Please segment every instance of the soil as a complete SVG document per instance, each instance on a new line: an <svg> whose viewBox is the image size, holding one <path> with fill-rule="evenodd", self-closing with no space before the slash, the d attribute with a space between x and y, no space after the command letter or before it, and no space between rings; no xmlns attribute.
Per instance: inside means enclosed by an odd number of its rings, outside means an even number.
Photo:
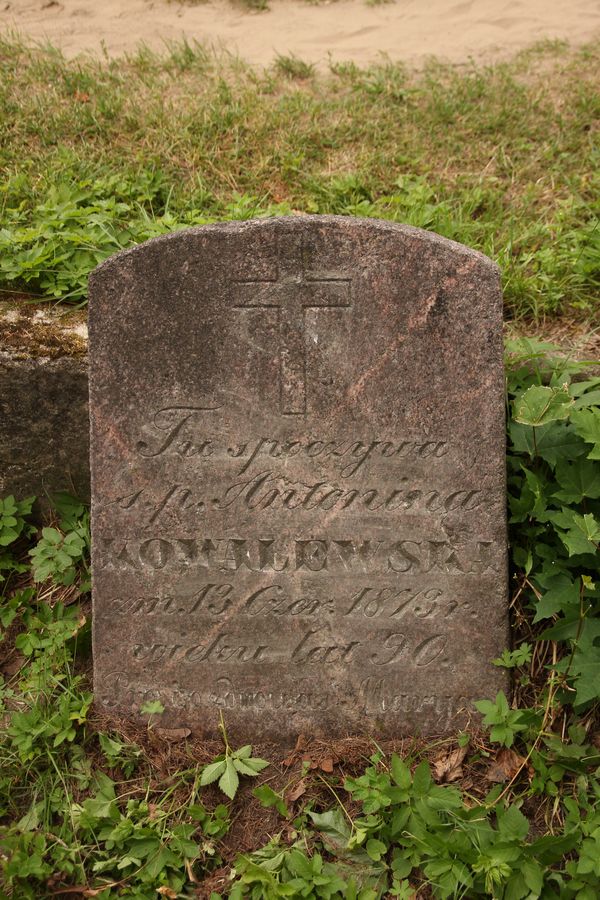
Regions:
<svg viewBox="0 0 600 900"><path fill-rule="evenodd" d="M182 2L163 0L11 0L0 0L0 31L17 30L27 38L57 44L69 58L85 51L114 55L132 52L142 43L154 50L164 49L166 43L185 38L238 55L256 66L269 66L279 54L295 56L326 69L330 58L336 62L350 60L364 66L384 56L418 65L432 55L453 63L508 58L519 50L544 39L561 39L576 45L592 40L600 31L600 7L596 0L457 0L398 0L370 3L365 0L341 0L310 3L305 0L270 0L267 10L249 10L249 3L215 0Z"/></svg>

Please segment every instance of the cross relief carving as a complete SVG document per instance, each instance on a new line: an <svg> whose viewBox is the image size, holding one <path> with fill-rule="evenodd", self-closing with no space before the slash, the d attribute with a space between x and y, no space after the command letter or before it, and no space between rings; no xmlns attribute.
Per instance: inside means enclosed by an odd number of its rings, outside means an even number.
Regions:
<svg viewBox="0 0 600 900"><path fill-rule="evenodd" d="M280 407L282 415L303 416L307 410L306 332L305 311L311 309L351 308L352 304L351 291L351 278L337 275L324 277L307 271L306 248L302 235L289 234L279 238L277 250L277 271L274 279L252 278L234 281L235 308L240 310L257 309L277 311L279 329L279 385Z"/></svg>

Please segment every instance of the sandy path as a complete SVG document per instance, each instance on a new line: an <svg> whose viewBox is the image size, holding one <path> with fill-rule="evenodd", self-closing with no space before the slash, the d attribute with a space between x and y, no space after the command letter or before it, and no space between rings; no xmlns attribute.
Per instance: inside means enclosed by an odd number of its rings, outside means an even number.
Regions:
<svg viewBox="0 0 600 900"><path fill-rule="evenodd" d="M311 5L300 0L272 0L272 9L262 12L247 12L224 0L210 0L199 5L184 5L166 0L0 0L0 31L15 29L37 40L50 40L71 57L81 51L99 51L103 43L111 55L132 50L141 40L156 50L183 36L230 50L255 64L268 65L278 53L292 53L308 61L326 66L329 52L335 61L352 59L359 64L368 64L381 53L416 64L431 54L456 62L474 58L499 58L544 38L563 38L577 45L600 34L600 2L596 0L435 0L402 0L371 7L363 0L349 0Z"/></svg>

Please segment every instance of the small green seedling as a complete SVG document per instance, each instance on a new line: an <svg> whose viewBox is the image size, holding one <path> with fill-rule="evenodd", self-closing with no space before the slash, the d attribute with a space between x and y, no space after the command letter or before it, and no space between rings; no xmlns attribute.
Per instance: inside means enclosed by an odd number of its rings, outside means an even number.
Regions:
<svg viewBox="0 0 600 900"><path fill-rule="evenodd" d="M233 801L239 786L239 775L247 775L253 778L269 764L266 760L251 757L252 749L251 745L246 745L234 751L229 744L222 714L219 726L225 745L225 753L216 758L214 762L206 766L202 772L200 782L201 786L209 785L219 779L218 786Z"/></svg>

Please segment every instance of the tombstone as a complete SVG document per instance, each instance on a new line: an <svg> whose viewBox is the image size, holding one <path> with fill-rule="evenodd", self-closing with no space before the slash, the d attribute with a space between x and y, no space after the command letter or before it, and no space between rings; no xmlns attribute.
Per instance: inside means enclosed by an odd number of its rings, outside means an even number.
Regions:
<svg viewBox="0 0 600 900"><path fill-rule="evenodd" d="M466 724L474 701L506 686L505 675L490 663L507 644L507 572L501 298L497 266L481 254L431 233L378 220L308 216L219 224L173 233L114 256L94 271L90 285L90 358L95 691L99 703L117 715L138 716L145 703L158 699L164 708L163 722L214 735L221 712L231 732L241 738L287 740L300 733L333 736L357 733L385 736L442 732Z"/></svg>

